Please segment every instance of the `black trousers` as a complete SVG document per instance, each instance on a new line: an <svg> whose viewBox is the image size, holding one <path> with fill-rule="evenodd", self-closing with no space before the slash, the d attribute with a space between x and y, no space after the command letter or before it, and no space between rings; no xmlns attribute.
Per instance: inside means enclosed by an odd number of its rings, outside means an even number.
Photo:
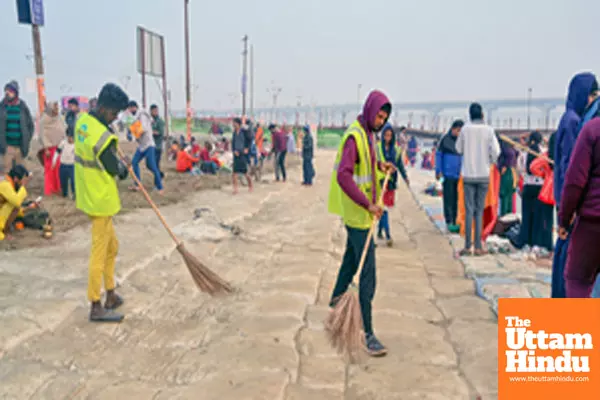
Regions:
<svg viewBox="0 0 600 400"><path fill-rule="evenodd" d="M281 174L284 182L285 181L287 177L286 173L285 162L287 151L283 151L277 154L276 176L276 180L279 180L279 171Z"/></svg>
<svg viewBox="0 0 600 400"><path fill-rule="evenodd" d="M347 234L347 238L346 249L335 286L332 295L332 305L336 298L346 292L357 271L368 234L369 230L356 229L346 226ZM365 334L373 334L372 321L372 301L375 295L376 277L375 249L373 240L370 241L365 262L360 275L359 286L359 298Z"/></svg>
<svg viewBox="0 0 600 400"><path fill-rule="evenodd" d="M458 179L444 177L443 186L443 205L445 221L447 225L455 225L457 216L458 206Z"/></svg>

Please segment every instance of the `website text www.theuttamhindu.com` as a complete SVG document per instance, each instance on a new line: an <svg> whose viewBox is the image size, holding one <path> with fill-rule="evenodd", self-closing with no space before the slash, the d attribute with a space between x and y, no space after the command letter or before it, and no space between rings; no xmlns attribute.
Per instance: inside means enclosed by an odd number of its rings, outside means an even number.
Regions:
<svg viewBox="0 0 600 400"><path fill-rule="evenodd" d="M572 376L525 376L521 377L509 377L510 382L553 382L557 383L566 382L589 382L589 377L585 376L574 377Z"/></svg>

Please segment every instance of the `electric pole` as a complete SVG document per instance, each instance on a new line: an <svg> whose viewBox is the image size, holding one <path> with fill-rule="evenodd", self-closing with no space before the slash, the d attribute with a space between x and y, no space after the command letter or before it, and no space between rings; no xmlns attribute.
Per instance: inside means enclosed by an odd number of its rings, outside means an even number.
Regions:
<svg viewBox="0 0 600 400"><path fill-rule="evenodd" d="M254 58L253 45L251 45L250 48L250 101L249 110L250 108L249 114L253 119L254 117Z"/></svg>
<svg viewBox="0 0 600 400"><path fill-rule="evenodd" d="M188 142L191 141L191 119L192 115L191 104L191 89L190 66L190 46L189 29L188 12L189 0L184 0L184 28L185 42L186 84L186 130L187 138Z"/></svg>
<svg viewBox="0 0 600 400"><path fill-rule="evenodd" d="M41 37L40 32L39 25L35 24L32 24L32 37L34 54L35 64L36 80L37 84L38 104L39 117L41 118L45 108L46 99L45 96L44 69L42 52L41 43Z"/></svg>
<svg viewBox="0 0 600 400"><path fill-rule="evenodd" d="M279 95L282 91L282 88L280 87L275 86L274 82L273 85L270 89L267 89L267 92L272 96L273 102L273 107L272 116L273 122L276 122L277 117L276 112L277 104L277 100Z"/></svg>
<svg viewBox="0 0 600 400"><path fill-rule="evenodd" d="M244 35L242 39L244 46L242 56L243 54L243 64L242 83L241 87L242 95L242 117L245 118L246 116L246 96L247 72L248 62L247 64L248 52L248 35Z"/></svg>

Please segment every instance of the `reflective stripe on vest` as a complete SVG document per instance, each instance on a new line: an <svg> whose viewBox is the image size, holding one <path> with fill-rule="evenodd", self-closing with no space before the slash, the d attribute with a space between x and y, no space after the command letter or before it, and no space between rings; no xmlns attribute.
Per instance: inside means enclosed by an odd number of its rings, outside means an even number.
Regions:
<svg viewBox="0 0 600 400"><path fill-rule="evenodd" d="M93 161L85 160L80 157L81 156L75 155L74 159L75 163L79 164L86 168L90 168L94 169L103 170L102 166L97 162L95 160Z"/></svg>
<svg viewBox="0 0 600 400"><path fill-rule="evenodd" d="M372 174L370 174L363 176L353 174L353 178L354 182L358 185L371 183L372 181ZM335 163L333 168L335 172L336 171L337 171L339 167L339 163Z"/></svg>
<svg viewBox="0 0 600 400"><path fill-rule="evenodd" d="M98 141L94 147L93 146L94 155L97 156L100 151L106 143L111 137L111 134L108 130L103 133Z"/></svg>

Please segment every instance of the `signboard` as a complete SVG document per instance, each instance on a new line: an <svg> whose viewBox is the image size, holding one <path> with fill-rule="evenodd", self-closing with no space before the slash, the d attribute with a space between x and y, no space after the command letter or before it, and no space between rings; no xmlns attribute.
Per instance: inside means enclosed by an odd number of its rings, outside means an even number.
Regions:
<svg viewBox="0 0 600 400"><path fill-rule="evenodd" d="M40 26L44 26L44 17L43 0L17 0L17 5L18 19L19 23L36 25Z"/></svg>
<svg viewBox="0 0 600 400"><path fill-rule="evenodd" d="M149 31L141 27L137 27L137 70L140 74L144 74L156 77L164 77L162 54L163 55L164 40L163 36L157 34Z"/></svg>

